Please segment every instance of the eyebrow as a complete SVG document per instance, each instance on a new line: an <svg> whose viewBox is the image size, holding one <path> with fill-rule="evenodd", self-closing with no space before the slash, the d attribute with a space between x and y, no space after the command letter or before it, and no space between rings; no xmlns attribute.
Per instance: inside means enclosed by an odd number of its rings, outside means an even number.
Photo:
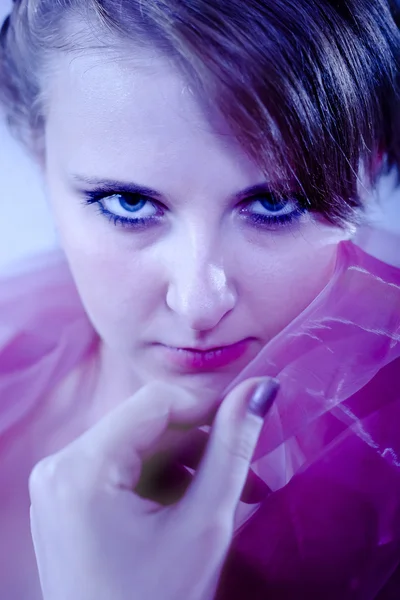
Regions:
<svg viewBox="0 0 400 600"><path fill-rule="evenodd" d="M106 192L124 191L133 194L137 194L161 198L162 194L156 190L131 182L127 182L111 179L103 179L94 177L90 177L82 175L72 174L72 180L79 185L84 185L99 189L103 192L108 193Z"/></svg>
<svg viewBox="0 0 400 600"><path fill-rule="evenodd" d="M159 199L165 197L162 193L149 187L140 185L133 182L126 182L121 180L109 179L104 179L74 174L71 179L78 184L85 185L101 190L102 193L110 193L119 191L139 195L148 196ZM253 185L233 195L233 199L240 201L249 197L272 192L288 186L288 181L278 182L264 182Z"/></svg>

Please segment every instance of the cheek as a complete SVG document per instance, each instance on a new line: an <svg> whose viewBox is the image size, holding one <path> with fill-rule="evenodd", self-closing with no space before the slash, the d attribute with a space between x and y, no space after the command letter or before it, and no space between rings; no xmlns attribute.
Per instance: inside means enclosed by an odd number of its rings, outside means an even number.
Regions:
<svg viewBox="0 0 400 600"><path fill-rule="evenodd" d="M138 260L132 252L124 258L108 249L107 255L103 255L95 250L92 254L75 255L69 258L75 281L87 312L98 333L113 345L120 345L126 337L132 338L132 334L148 322L154 309L154 305L161 295L160 279L151 267L145 260Z"/></svg>
<svg viewBox="0 0 400 600"><path fill-rule="evenodd" d="M69 196L55 183L50 189L50 201L61 243L82 301L90 319L100 336L117 344L122 343L124 338L130 336L137 329L137 325L146 321L152 308L151 304L159 292L160 278L145 253L135 250L127 237L123 243L120 233L116 235L116 228L105 220L104 221L93 211L93 207L82 207L76 198Z"/></svg>
<svg viewBox="0 0 400 600"><path fill-rule="evenodd" d="M77 288L86 311L94 327L100 336L116 347L124 347L133 334L149 320L155 300L160 296L160 278L154 267L143 253L134 251L130 248L115 242L117 236L111 234L106 240L107 232L103 231L100 237L92 229L77 235L77 229L67 227L64 220L63 229L60 233L64 250Z"/></svg>
<svg viewBox="0 0 400 600"><path fill-rule="evenodd" d="M265 250L257 257L258 269L248 269L242 280L244 295L250 298L247 302L249 308L256 318L262 336L266 342L278 333L296 317L308 306L327 284L332 275L335 265L338 241L343 237L343 233L337 232L337 239L331 235L315 239L308 237L297 237L285 236L285 240L279 241L268 249L268 255L267 260Z"/></svg>

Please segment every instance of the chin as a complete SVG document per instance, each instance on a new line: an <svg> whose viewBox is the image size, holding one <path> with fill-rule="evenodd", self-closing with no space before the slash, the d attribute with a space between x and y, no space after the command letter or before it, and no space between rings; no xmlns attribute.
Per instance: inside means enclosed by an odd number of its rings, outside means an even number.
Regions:
<svg viewBox="0 0 400 600"><path fill-rule="evenodd" d="M147 375L145 384L156 380L165 382L185 389L196 397L199 403L203 404L211 409L217 407L223 399L225 390L232 382L239 373L239 371L229 373L216 371L214 372L205 372L193 374L189 374L167 373L163 376L155 372L153 377Z"/></svg>

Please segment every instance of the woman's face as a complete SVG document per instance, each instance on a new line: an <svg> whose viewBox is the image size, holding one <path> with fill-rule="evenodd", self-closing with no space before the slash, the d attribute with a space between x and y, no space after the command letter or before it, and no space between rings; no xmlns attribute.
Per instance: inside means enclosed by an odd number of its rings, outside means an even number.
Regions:
<svg viewBox="0 0 400 600"><path fill-rule="evenodd" d="M87 53L85 57L61 59L51 88L46 137L45 175L49 196L65 252L86 310L102 339L105 350L139 385L156 379L167 380L195 390L211 389L219 394L264 345L305 308L327 282L334 266L336 243L346 235L316 217L297 211L295 194L285 205L277 203L270 191L279 186L272 169L268 180L240 147L222 120L207 118L186 83L166 60L151 54L120 62Z"/></svg>

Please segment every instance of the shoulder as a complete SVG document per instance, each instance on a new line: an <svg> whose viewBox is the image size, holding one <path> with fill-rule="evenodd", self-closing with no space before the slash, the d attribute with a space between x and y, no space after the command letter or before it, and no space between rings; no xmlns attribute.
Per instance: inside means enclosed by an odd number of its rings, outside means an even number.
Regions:
<svg viewBox="0 0 400 600"><path fill-rule="evenodd" d="M60 250L23 262L12 270L0 276L0 434L26 411L28 407L38 401L50 386L54 385L85 357L94 342L95 334L83 308L66 262Z"/></svg>

